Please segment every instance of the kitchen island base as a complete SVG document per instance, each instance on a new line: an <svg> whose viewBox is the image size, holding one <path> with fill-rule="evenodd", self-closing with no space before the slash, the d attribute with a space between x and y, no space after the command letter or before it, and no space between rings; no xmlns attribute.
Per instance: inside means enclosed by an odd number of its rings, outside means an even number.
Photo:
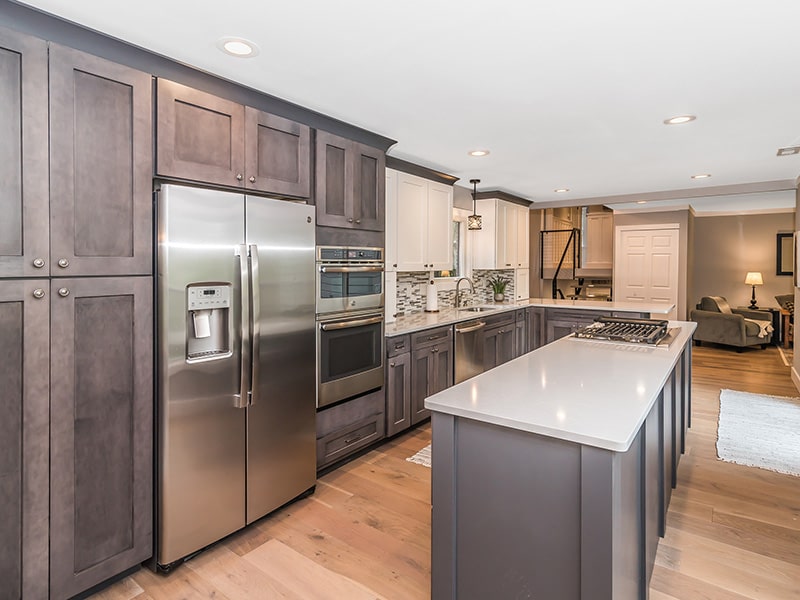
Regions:
<svg viewBox="0 0 800 600"><path fill-rule="evenodd" d="M557 598L561 600L621 600L646 598L659 538L664 533L667 507L685 437L690 404L688 383L691 343L683 351L627 451L615 451L435 411L432 418L432 597L437 599L528 598Z"/></svg>

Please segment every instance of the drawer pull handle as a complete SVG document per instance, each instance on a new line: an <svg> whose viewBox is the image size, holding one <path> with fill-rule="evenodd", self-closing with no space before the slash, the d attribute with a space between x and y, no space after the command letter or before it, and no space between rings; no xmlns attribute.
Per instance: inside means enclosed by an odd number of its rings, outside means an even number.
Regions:
<svg viewBox="0 0 800 600"><path fill-rule="evenodd" d="M392 368L394 368L396 365L396 363L392 362L388 365Z"/></svg>
<svg viewBox="0 0 800 600"><path fill-rule="evenodd" d="M360 440L363 437L359 435L360 436L358 436L351 438L345 439L345 444L348 445Z"/></svg>

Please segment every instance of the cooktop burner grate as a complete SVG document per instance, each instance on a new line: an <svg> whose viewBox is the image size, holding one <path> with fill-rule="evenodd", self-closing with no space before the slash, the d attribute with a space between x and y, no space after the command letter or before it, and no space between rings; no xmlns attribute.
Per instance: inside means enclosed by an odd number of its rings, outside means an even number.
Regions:
<svg viewBox="0 0 800 600"><path fill-rule="evenodd" d="M668 321L664 320L605 317L598 317L592 324L577 330L574 336L582 338L608 340L620 342L647 344L656 344L668 334Z"/></svg>

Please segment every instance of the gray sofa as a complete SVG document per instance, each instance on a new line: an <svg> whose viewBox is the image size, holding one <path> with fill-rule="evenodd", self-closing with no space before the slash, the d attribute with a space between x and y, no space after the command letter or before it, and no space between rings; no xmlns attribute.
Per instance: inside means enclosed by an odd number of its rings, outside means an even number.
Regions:
<svg viewBox="0 0 800 600"><path fill-rule="evenodd" d="M764 349L772 340L772 331L760 337L762 329L758 324L746 319L763 322L770 322L771 330L771 314L756 310L742 309L732 309L724 297L716 296L707 296L702 298L696 309L691 311L691 320L698 324L694 337L697 346L704 341L727 345L735 347L739 353L744 347L759 345Z"/></svg>

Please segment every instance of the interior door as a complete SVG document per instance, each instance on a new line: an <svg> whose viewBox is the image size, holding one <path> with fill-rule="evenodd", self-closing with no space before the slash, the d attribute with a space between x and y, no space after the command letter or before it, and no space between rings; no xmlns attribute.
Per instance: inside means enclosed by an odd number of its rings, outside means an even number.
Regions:
<svg viewBox="0 0 800 600"><path fill-rule="evenodd" d="M678 225L669 225L646 227L618 227L614 271L614 299L620 301L656 304L672 304L673 308L667 315L667 319L676 319L678 311L679 265L679 232Z"/></svg>

